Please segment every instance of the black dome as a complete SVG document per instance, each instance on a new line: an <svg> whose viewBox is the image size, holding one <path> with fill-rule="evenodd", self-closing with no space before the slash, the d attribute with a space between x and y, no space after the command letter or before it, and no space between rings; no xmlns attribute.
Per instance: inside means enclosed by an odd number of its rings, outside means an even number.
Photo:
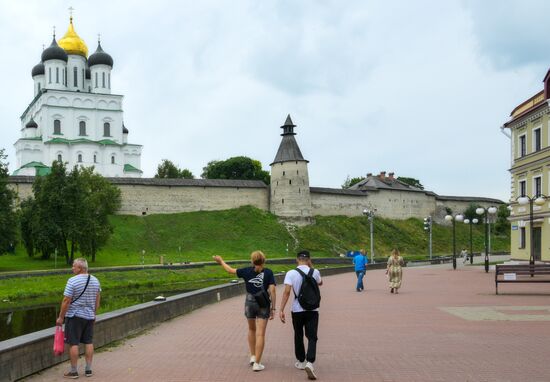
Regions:
<svg viewBox="0 0 550 382"><path fill-rule="evenodd" d="M31 118L31 120L24 126L27 128L38 128L38 126L36 122L35 122L33 118Z"/></svg>
<svg viewBox="0 0 550 382"><path fill-rule="evenodd" d="M57 60L62 60L66 62L68 61L68 57L66 52L58 45L54 37L50 46L42 52L41 60L44 62L48 60L59 59Z"/></svg>
<svg viewBox="0 0 550 382"><path fill-rule="evenodd" d="M87 79L91 79L91 71L89 67L88 66L85 70L85 78Z"/></svg>
<svg viewBox="0 0 550 382"><path fill-rule="evenodd" d="M32 77L39 75L44 75L45 73L45 68L43 63L41 62L40 62L32 68L32 73L31 71Z"/></svg>
<svg viewBox="0 0 550 382"><path fill-rule="evenodd" d="M95 65L99 65L101 64L109 66L112 68L113 66L113 61L112 57L108 54L104 52L99 42L96 50L93 54L89 56L88 60L88 64L90 67Z"/></svg>
<svg viewBox="0 0 550 382"><path fill-rule="evenodd" d="M128 129L124 126L124 123L122 126L123 130L123 134L127 134L129 133Z"/></svg>

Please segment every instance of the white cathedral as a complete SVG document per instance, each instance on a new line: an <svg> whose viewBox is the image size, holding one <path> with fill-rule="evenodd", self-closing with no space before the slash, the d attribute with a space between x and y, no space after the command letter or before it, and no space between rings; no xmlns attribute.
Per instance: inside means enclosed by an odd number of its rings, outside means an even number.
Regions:
<svg viewBox="0 0 550 382"><path fill-rule="evenodd" d="M88 49L86 44L75 32L71 15L67 33L57 43L54 34L52 44L42 52L41 61L31 69L34 82L34 97L21 117L21 138L15 142L17 169L12 175L38 175L47 174L53 161L66 162L68 170L77 165L88 167L93 166L96 172L107 177L141 177L141 145L128 143L128 129L124 126L122 104L123 95L111 94L111 73L113 66L113 58L103 50L99 40L97 50L88 57Z"/></svg>

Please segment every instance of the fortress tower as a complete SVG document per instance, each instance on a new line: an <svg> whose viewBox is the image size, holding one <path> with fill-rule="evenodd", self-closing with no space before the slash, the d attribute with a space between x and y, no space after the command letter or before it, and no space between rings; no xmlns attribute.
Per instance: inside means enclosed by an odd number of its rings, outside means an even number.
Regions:
<svg viewBox="0 0 550 382"><path fill-rule="evenodd" d="M294 125L289 114L283 126L282 140L274 160L271 165L270 210L276 215L282 218L297 222L305 223L310 221L312 216L312 209L309 182L308 169L308 161L304 159L295 138Z"/></svg>

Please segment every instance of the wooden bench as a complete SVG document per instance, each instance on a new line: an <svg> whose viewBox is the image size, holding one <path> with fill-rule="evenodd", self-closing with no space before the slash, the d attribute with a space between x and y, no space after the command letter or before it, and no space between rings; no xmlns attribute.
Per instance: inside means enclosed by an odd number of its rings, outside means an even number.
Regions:
<svg viewBox="0 0 550 382"><path fill-rule="evenodd" d="M542 263L544 264L535 264L533 265L527 264L507 265L509 264L496 265L495 278L496 293L498 296L498 283L550 283L550 264ZM512 274L515 276L506 277L505 274Z"/></svg>

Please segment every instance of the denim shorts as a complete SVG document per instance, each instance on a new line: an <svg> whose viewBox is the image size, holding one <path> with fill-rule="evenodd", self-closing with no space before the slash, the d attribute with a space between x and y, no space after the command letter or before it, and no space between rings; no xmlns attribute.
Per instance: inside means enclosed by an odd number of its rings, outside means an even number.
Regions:
<svg viewBox="0 0 550 382"><path fill-rule="evenodd" d="M254 319L258 318L263 319L268 319L270 314L270 307L260 308L255 298L252 294L247 293L245 301L245 315L247 319Z"/></svg>

